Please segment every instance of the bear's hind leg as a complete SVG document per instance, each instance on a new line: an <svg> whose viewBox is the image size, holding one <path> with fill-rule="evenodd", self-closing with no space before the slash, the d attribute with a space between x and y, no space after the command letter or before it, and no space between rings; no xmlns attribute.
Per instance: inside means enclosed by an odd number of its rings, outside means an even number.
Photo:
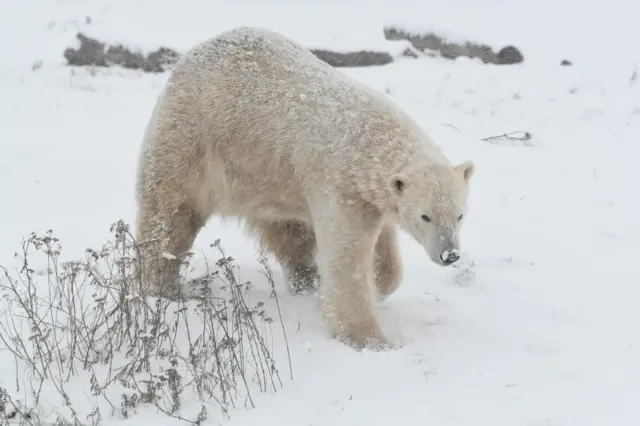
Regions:
<svg viewBox="0 0 640 426"><path fill-rule="evenodd" d="M382 299L386 298L394 292L399 286L402 280L403 274L402 260L399 252L397 230L393 224L384 224L379 235L376 243L375 254L376 286Z"/></svg>
<svg viewBox="0 0 640 426"><path fill-rule="evenodd" d="M380 213L368 204L328 203L335 208L327 209L323 205L315 215L315 232L318 242L319 272L322 277L321 293L324 314L333 337L357 349L368 348L376 350L392 347L379 326L376 308L377 296L375 286L374 251L381 224Z"/></svg>
<svg viewBox="0 0 640 426"><path fill-rule="evenodd" d="M150 209L148 205L142 207L139 218L138 227L138 238L141 248L144 292L156 296L173 299L179 296L180 292L178 279L181 264L206 220L185 199L175 207L170 203L161 203L162 208Z"/></svg>
<svg viewBox="0 0 640 426"><path fill-rule="evenodd" d="M258 237L261 248L265 251L274 255L279 262L283 270L289 291L293 294L297 294L309 292L315 290L315 282L317 275L317 268L315 264L316 242L313 229L301 222L295 221L273 221L258 219L247 220L247 227Z"/></svg>

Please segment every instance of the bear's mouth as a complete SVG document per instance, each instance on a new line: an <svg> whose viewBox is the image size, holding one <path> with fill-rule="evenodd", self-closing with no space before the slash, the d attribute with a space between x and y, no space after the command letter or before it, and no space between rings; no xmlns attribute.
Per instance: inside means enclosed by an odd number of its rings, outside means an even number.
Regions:
<svg viewBox="0 0 640 426"><path fill-rule="evenodd" d="M455 249L446 250L439 254L435 255L430 255L431 260L436 264L443 267L451 266L458 262L460 258L459 250Z"/></svg>

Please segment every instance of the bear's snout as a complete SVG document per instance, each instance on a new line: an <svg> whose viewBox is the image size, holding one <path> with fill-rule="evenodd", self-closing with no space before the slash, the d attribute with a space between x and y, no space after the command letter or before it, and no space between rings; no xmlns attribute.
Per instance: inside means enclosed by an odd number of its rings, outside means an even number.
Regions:
<svg viewBox="0 0 640 426"><path fill-rule="evenodd" d="M445 251L441 253L440 258L443 264L447 266L452 264L456 262L460 259L460 256L458 250L453 249L455 250L445 250Z"/></svg>

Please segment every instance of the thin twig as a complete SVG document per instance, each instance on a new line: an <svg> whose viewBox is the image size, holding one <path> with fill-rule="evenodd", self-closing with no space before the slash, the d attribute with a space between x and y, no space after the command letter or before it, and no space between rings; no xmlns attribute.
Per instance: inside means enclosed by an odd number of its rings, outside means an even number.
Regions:
<svg viewBox="0 0 640 426"><path fill-rule="evenodd" d="M112 226L115 239L99 250L87 250L87 260L61 263L59 258L62 247L50 231L43 237L32 234L23 244L16 274L0 265L0 347L13 353L19 375L26 375L26 399L11 412L20 412L22 421L30 423L29 413L43 413L42 401L62 398L62 408L50 407L58 418L57 424L84 425L83 415L95 426L102 422L102 412L121 413L126 419L136 414L138 405L149 404L166 415L189 423L200 424L208 415L204 404L195 420L180 412L185 392L192 389L192 397L208 404L215 402L223 416L228 417L228 409L243 398L254 407L251 384L257 382L259 391L276 390L276 381L282 386L274 358L267 345L271 318L265 314L263 303L249 304L250 283L242 283L232 258L226 256L218 240L214 245L223 257L216 263L217 269L205 276L205 287L192 301L142 297L138 295L141 283L138 247L127 225L120 221ZM86 379L97 404L86 408L76 401L83 395L67 392L73 388L69 382ZM11 392L0 388L0 426L6 426L7 407L12 405ZM48 270L39 276L30 265L34 256L43 256ZM274 289L273 276L267 265L261 263L269 286ZM114 387L119 387L122 401L119 405L113 399ZM291 374L291 363L286 333L285 340ZM17 374L15 392L20 392ZM184 284L186 277L180 276L180 284Z"/></svg>
<svg viewBox="0 0 640 426"><path fill-rule="evenodd" d="M526 141L532 139L532 135L530 132L526 132L514 131L515 132L505 133L500 135L492 136L487 137L482 139L483 141L487 141L503 139L513 140Z"/></svg>
<svg viewBox="0 0 640 426"><path fill-rule="evenodd" d="M460 134L461 132L455 125L448 123L441 123L443 126L450 127L459 132Z"/></svg>

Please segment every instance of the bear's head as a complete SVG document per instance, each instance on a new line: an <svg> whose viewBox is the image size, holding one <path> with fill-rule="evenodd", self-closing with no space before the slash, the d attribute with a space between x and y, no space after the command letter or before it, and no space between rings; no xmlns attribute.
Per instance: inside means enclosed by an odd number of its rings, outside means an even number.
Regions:
<svg viewBox="0 0 640 426"><path fill-rule="evenodd" d="M466 161L454 167L443 165L413 165L404 169L390 177L388 182L394 214L399 225L423 246L433 261L442 266L451 265L459 259L460 242L459 233L467 211L467 202L470 180L475 170L473 161Z"/></svg>

